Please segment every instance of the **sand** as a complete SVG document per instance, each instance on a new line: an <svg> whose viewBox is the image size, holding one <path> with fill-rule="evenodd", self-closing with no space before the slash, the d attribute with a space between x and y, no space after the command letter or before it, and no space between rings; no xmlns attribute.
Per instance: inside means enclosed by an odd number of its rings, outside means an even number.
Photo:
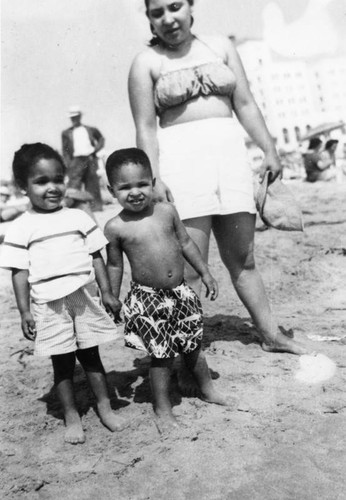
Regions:
<svg viewBox="0 0 346 500"><path fill-rule="evenodd" d="M2 498L41 499L84 499L156 500L204 499L213 500L346 499L346 393L345 389L346 367L346 264L346 184L308 184L292 180L289 185L302 205L306 227L304 233L289 233L265 229L260 223L256 232L257 264L262 273L273 308L283 329L317 353L314 357L266 353L260 347L247 312L236 296L212 242L210 266L220 285L220 298L214 303L204 301L206 320L204 344L207 357L217 388L237 398L237 403L231 408L209 405L196 398L180 397L174 378L172 382L172 402L182 428L167 436L159 434L153 419L147 364L137 352L124 348L121 339L101 347L114 407L130 424L124 431L112 434L101 425L95 411L95 404L81 369L76 369L76 391L87 439L84 445L73 446L63 442L64 427L58 402L53 387L50 360L32 357L32 346L22 336L8 272L1 270L1 411L1 440ZM98 217L101 224L111 216L113 209L109 208ZM125 289L129 281L128 271L125 277Z"/></svg>

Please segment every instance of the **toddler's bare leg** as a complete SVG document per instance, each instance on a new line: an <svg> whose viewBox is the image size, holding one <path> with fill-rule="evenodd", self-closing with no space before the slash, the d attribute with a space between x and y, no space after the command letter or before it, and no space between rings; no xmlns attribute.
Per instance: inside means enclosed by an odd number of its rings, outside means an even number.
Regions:
<svg viewBox="0 0 346 500"><path fill-rule="evenodd" d="M178 423L172 412L172 408L169 396L169 390L171 370L173 359L163 359L153 358L150 370L150 379L154 402L154 407L155 413L158 418L158 422L159 430L163 430L164 427L177 427Z"/></svg>
<svg viewBox="0 0 346 500"><path fill-rule="evenodd" d="M75 352L71 353L52 356L52 361L54 372L54 379L57 392L63 408L65 424L66 426L65 441L74 444L85 443L85 437L80 417L75 402L73 387L73 376L75 365Z"/></svg>
<svg viewBox="0 0 346 500"><path fill-rule="evenodd" d="M174 358L173 366L173 370L177 378L178 385L180 393L184 396L189 397L199 397L200 391L194 376L186 366L184 359L181 354L178 357Z"/></svg>
<svg viewBox="0 0 346 500"><path fill-rule="evenodd" d="M126 427L126 423L124 419L114 413L111 407L107 386L104 368L100 359L98 347L96 346L91 348L78 350L76 353L78 359L84 369L90 385L97 401L97 407L98 413L103 424L112 432L121 430Z"/></svg>
<svg viewBox="0 0 346 500"><path fill-rule="evenodd" d="M229 406L234 404L234 400L218 392L215 388L206 360L204 353L199 349L196 350L188 354L184 354L184 359L187 367L193 374L199 386L203 398L206 402Z"/></svg>

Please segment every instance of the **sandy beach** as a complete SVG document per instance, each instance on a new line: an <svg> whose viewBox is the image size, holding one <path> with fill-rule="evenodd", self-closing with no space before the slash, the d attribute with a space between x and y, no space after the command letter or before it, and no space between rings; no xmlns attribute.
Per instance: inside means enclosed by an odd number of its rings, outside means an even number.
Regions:
<svg viewBox="0 0 346 500"><path fill-rule="evenodd" d="M217 389L236 398L234 406L229 408L210 405L196 398L181 397L174 377L171 396L181 427L170 435L161 435L154 423L147 362L139 352L125 348L121 339L101 347L114 409L127 420L129 425L124 431L111 434L99 421L92 396L81 368L77 366L75 377L77 398L87 439L84 445L71 446L63 441L64 428L61 411L54 389L50 359L34 358L31 343L23 338L8 271L1 270L0 348L1 380L1 448L2 498L6 499L141 500L266 500L299 499L341 500L346 498L345 468L346 464L346 292L346 184L326 183L311 184L291 180L289 186L302 207L305 224L305 233L290 233L265 228L259 222L256 234L257 264L262 273L273 308L283 329L315 353L312 357L263 352L247 312L235 294L212 241L210 267L219 284L220 295L216 303L204 300L205 322L204 347ZM110 205L97 217L101 226L112 216L113 210ZM122 297L128 288L129 276L127 267Z"/></svg>

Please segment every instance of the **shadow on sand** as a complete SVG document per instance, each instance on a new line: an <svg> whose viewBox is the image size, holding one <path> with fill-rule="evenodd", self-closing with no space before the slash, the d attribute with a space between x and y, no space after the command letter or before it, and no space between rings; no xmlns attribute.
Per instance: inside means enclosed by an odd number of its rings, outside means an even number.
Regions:
<svg viewBox="0 0 346 500"><path fill-rule="evenodd" d="M132 403L152 403L152 399L149 376L150 357L141 357L134 360L132 369L125 371L117 371L113 370L107 373L107 381L111 398L111 405L114 410L127 406ZM255 344L261 344L256 330L249 319L236 316L218 314L210 317L205 317L204 322L203 349L208 349L215 341L240 342L244 345ZM88 385L83 369L77 363L74 379L74 386L77 406L81 416L86 415L91 408L96 411L95 399ZM63 419L61 408L54 386L44 396L38 399L47 404L47 413L58 419ZM171 387L171 397L172 405L176 406L181 403L182 397L178 385L177 377L173 373ZM293 337L292 332L279 327L286 336ZM219 378L219 374L210 369L213 380Z"/></svg>

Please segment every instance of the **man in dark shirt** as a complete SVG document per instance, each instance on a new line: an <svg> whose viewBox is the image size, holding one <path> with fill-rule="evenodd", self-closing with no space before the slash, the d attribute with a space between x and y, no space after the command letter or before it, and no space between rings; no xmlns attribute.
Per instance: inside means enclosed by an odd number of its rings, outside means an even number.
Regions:
<svg viewBox="0 0 346 500"><path fill-rule="evenodd" d="M82 113L79 107L74 106L69 109L69 116L73 125L62 132L62 152L67 167L68 183L68 187L73 189L82 190L83 186L92 195L93 199L91 203L91 207L93 211L102 210L102 203L99 179L97 174L98 164L96 153L103 148L105 142L104 138L98 129L94 127L84 125L81 123Z"/></svg>

